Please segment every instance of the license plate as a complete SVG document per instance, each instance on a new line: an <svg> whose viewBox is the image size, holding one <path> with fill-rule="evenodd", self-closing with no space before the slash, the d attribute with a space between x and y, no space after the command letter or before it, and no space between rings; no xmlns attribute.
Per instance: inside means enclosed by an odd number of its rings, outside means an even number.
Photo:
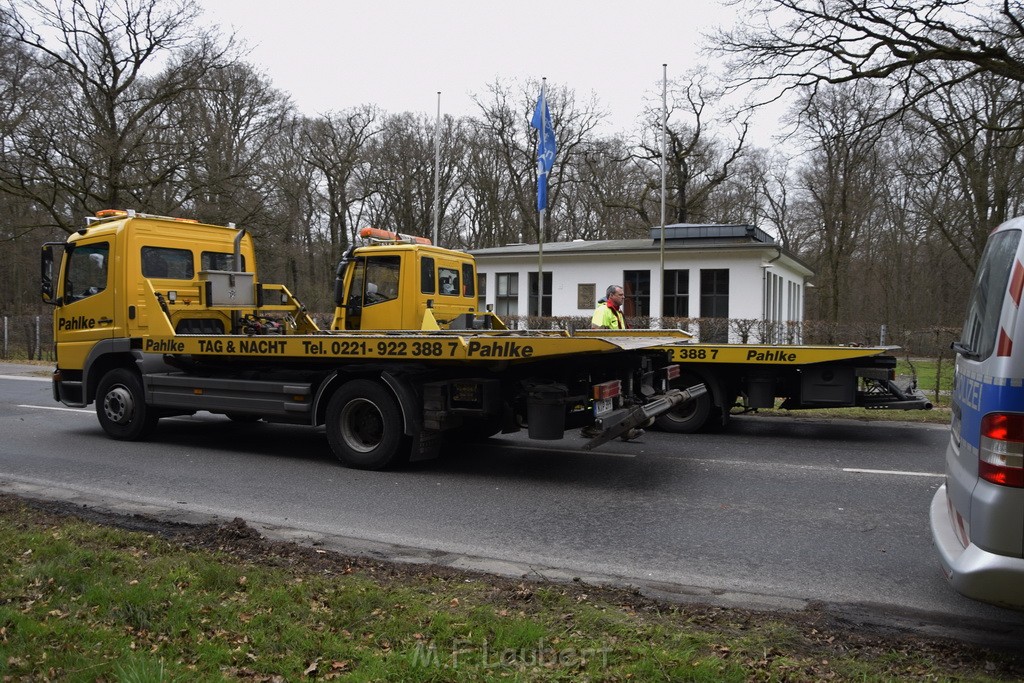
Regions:
<svg viewBox="0 0 1024 683"><path fill-rule="evenodd" d="M614 406L613 405L613 399L599 399L594 401L593 407L594 417L600 417L612 411Z"/></svg>

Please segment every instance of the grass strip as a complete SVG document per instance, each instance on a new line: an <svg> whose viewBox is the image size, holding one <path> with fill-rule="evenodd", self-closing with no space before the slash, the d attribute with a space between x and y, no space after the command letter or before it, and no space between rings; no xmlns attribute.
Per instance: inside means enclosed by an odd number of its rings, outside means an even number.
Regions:
<svg viewBox="0 0 1024 683"><path fill-rule="evenodd" d="M640 681L995 680L1019 678L1024 672L1022 655L906 636L858 633L820 613L775 614L701 606L667 605L624 590L511 580L435 567L393 564L343 556L314 548L266 541L240 520L221 526L191 527L117 517L144 532L83 520L56 504L30 503L11 496L0 496L0 673L3 681L187 681L220 680L273 681L325 680L368 681Z"/></svg>

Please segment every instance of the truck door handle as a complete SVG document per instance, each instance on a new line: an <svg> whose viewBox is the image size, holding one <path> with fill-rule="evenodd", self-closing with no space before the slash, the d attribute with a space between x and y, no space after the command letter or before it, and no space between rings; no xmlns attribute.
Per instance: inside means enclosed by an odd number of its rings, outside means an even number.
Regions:
<svg viewBox="0 0 1024 683"><path fill-rule="evenodd" d="M98 323L104 325L109 324L113 322L113 320L109 318L104 317L97 320Z"/></svg>

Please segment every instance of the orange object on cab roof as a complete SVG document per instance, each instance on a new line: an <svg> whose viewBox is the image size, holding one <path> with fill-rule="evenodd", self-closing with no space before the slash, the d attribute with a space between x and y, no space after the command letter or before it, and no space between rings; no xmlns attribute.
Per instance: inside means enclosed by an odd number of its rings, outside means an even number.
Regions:
<svg viewBox="0 0 1024 683"><path fill-rule="evenodd" d="M367 227L360 230L360 237L367 239L375 239L391 241L407 242L424 245L431 245L432 243L430 239L423 237L408 235L371 227Z"/></svg>

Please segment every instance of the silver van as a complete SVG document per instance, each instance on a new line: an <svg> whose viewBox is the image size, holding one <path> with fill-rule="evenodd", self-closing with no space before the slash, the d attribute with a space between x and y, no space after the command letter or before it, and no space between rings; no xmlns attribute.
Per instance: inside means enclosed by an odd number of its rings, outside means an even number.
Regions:
<svg viewBox="0 0 1024 683"><path fill-rule="evenodd" d="M1024 285L1024 217L1007 221L991 233L978 268L961 339L952 346L957 352L949 446L946 453L946 480L933 497L930 510L931 531L945 575L958 592L978 600L1024 610L1024 315L1020 315Z"/></svg>

